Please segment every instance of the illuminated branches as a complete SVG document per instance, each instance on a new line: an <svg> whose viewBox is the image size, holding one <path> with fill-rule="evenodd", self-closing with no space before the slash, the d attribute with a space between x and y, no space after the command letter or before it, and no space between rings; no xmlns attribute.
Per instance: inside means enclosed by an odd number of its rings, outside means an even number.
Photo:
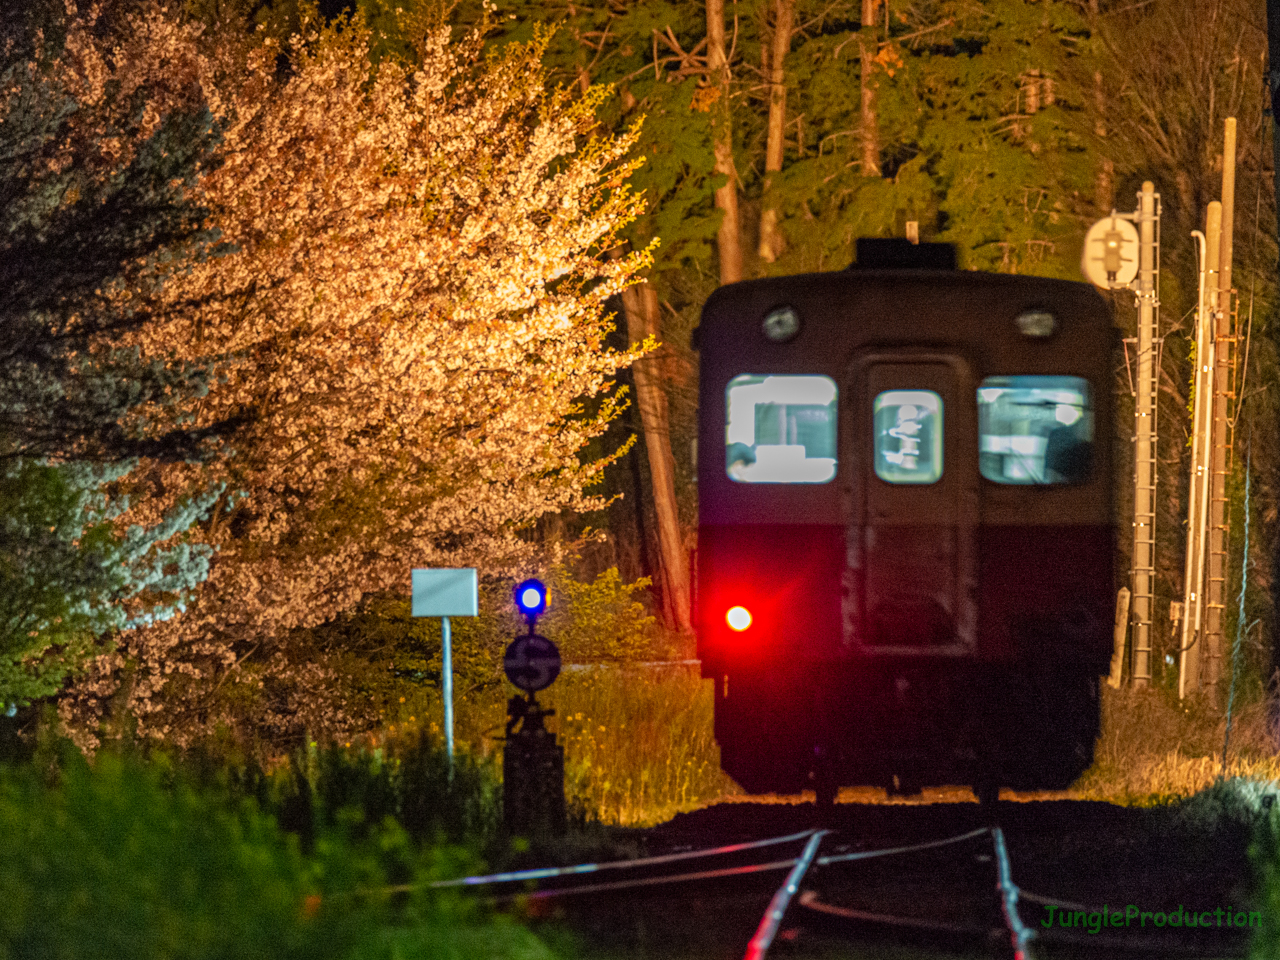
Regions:
<svg viewBox="0 0 1280 960"><path fill-rule="evenodd" d="M217 386L186 409L196 428L243 416L233 457L210 468L168 467L165 484L212 474L244 497L221 501L206 534L219 552L199 601L186 616L133 638L83 693L108 694L126 662L135 666L129 703L141 731L183 738L217 721L238 722L208 698L218 683L246 683L258 692L250 719L278 732L337 730L344 722L325 701L323 667L291 662L288 631L322 622L374 592L404 587L411 566L466 564L498 570L529 556L519 531L543 513L600 506L586 491L608 460L580 457L616 411L611 379L634 355L606 350L604 304L648 262L647 251L615 261L601 256L642 205L621 183L635 165L623 160L635 137L594 137L594 112L604 92L592 89L579 99L545 87L540 64L544 38L481 60L478 34L455 42L445 28L418 35L418 67L369 59L370 38L358 24L328 28L310 22L284 47L268 41L249 51L217 47L208 75L222 78L210 100L222 104L219 161L204 172L194 192L228 253L192 264L165 288L173 303L206 305L153 318L136 340L147 357L179 345L194 356L218 355ZM160 695L173 670L184 672L182 697ZM95 698L87 695L76 707L91 717Z"/></svg>
<svg viewBox="0 0 1280 960"><path fill-rule="evenodd" d="M76 16L74 8L64 18L51 12L43 19L56 43L32 20L10 19L0 42L0 712L54 692L106 636L171 616L208 572L209 547L184 539L220 493L220 486L171 487L166 503L131 515L129 491L149 462L206 458L215 452L207 441L232 425L215 419L196 430L174 417L175 406L205 390L205 370L192 354L187 363L159 354L144 360L121 339L144 324L155 309L168 261L202 250L201 213L185 193L212 146L210 123L188 55L193 35L167 20L118 13L113 25Z"/></svg>

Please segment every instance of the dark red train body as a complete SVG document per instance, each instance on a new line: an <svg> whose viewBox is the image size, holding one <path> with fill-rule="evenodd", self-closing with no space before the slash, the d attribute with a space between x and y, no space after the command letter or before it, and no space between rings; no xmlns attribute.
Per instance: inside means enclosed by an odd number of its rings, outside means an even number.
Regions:
<svg viewBox="0 0 1280 960"><path fill-rule="evenodd" d="M1109 666L1114 598L1111 362L1115 337L1109 307L1090 286L1063 281L947 270L884 267L744 282L718 289L706 303L698 333L701 360L695 620L703 675L715 679L715 725L724 769L750 792L816 790L830 797L839 785L872 784L906 792L933 784L1004 785L1024 789L1065 787L1091 763L1098 724L1097 676Z"/></svg>

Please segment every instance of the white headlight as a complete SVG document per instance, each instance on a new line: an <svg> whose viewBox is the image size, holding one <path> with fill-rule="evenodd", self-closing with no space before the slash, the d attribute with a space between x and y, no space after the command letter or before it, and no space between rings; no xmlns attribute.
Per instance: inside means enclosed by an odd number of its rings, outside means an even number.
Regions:
<svg viewBox="0 0 1280 960"><path fill-rule="evenodd" d="M784 306L775 309L768 313L763 321L762 328L766 338L775 343L785 342L795 337L800 329L801 323L798 313L791 306Z"/></svg>
<svg viewBox="0 0 1280 960"><path fill-rule="evenodd" d="M1028 310L1017 316L1016 323L1020 331L1024 336L1040 338L1050 337L1057 330L1057 321L1054 315L1045 310Z"/></svg>

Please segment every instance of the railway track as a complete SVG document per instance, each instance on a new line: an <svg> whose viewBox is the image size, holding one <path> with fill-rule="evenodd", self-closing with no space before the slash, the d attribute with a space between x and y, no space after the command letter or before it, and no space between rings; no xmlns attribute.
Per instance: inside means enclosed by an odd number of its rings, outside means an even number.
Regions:
<svg viewBox="0 0 1280 960"><path fill-rule="evenodd" d="M920 842L877 845L870 848L848 828L848 817L843 828L814 828L735 843L669 852L637 859L536 869L443 881L436 885L483 889L493 900L537 905L532 912L574 924L595 918L597 939L607 943L611 927L640 926L640 955L758 959L828 956L843 943L851 946L843 956L881 955L874 945L892 943L908 957L947 955L1032 958L1140 956L1232 957L1245 955L1247 932L1231 929L1157 931L1138 917L1089 932L1089 917L1115 917L1117 906L1090 905L1020 888L1019 867L997 817L958 833ZM1065 930L1051 923L1055 916L1082 917L1084 925ZM687 952L681 953L681 928L688 934Z"/></svg>

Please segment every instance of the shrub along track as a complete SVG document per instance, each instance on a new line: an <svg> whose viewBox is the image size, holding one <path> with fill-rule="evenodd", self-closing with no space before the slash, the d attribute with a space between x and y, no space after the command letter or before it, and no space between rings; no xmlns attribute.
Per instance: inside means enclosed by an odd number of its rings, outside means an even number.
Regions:
<svg viewBox="0 0 1280 960"><path fill-rule="evenodd" d="M1227 828L1211 835L1180 829L1166 811L1062 800L998 804L996 830L976 803L892 804L838 803L815 834L817 814L812 803L724 803L680 816L651 830L626 832L656 863L581 871L528 881L517 901L552 943L564 936L565 953L619 960L654 958L726 960L846 957L907 958L1013 956L1018 942L1027 957L1242 956L1248 932L1211 921L1209 927L1155 927L1155 913L1249 909L1248 831ZM1066 930L1057 923L1062 910L1097 912L1105 903L1113 922L1091 933L1087 913ZM780 890L785 878L795 881L788 904ZM693 856L700 850L736 846L707 858ZM807 851L812 863L798 876L796 862ZM1007 851L1002 865L995 834L1001 834ZM878 857L874 852L904 847L912 849ZM1128 913L1127 926L1117 923L1113 912ZM511 899L511 887L493 891Z"/></svg>

